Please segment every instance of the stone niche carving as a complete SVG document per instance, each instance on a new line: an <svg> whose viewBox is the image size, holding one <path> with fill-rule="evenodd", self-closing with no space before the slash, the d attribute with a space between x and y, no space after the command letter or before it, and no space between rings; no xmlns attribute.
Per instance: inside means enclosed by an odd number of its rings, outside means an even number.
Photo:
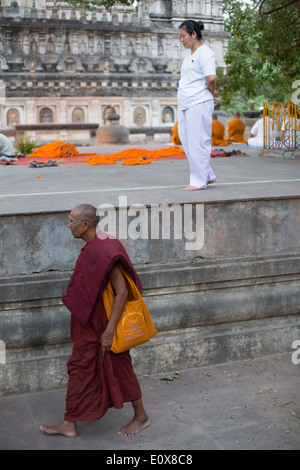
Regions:
<svg viewBox="0 0 300 470"><path fill-rule="evenodd" d="M83 108L77 107L73 109L72 114L72 122L76 123L85 122L85 116Z"/></svg>
<svg viewBox="0 0 300 470"><path fill-rule="evenodd" d="M146 110L143 107L139 106L134 109L133 116L133 121L135 125L139 126L143 126L146 122L147 118L146 114Z"/></svg>
<svg viewBox="0 0 300 470"><path fill-rule="evenodd" d="M109 71L109 61L105 60L107 61L104 61L103 66L103 71L104 73L108 73Z"/></svg>
<svg viewBox="0 0 300 470"><path fill-rule="evenodd" d="M53 112L53 110L47 107L45 107L41 109L39 113L39 122L42 123L52 123L54 119Z"/></svg>
<svg viewBox="0 0 300 470"><path fill-rule="evenodd" d="M65 68L65 72L75 72L76 70L76 63L73 58L69 58L64 61Z"/></svg>
<svg viewBox="0 0 300 470"><path fill-rule="evenodd" d="M152 61L147 58L135 58L131 63L129 67L129 72L136 73L150 73L154 71Z"/></svg>
<svg viewBox="0 0 300 470"><path fill-rule="evenodd" d="M9 70L9 68L7 64L6 59L2 56L0 56L0 70L7 71L5 70Z"/></svg>
<svg viewBox="0 0 300 470"><path fill-rule="evenodd" d="M174 121L174 112L173 108L168 106L169 107L164 107L162 111L162 122L165 123L173 123Z"/></svg>
<svg viewBox="0 0 300 470"><path fill-rule="evenodd" d="M70 56L66 57L63 57L60 59L56 68L57 71L70 72L83 72L84 68L80 60L77 56Z"/></svg>
<svg viewBox="0 0 300 470"><path fill-rule="evenodd" d="M24 71L28 71L31 73L39 72L43 71L43 66L42 66L40 58L34 57L33 59L31 56L24 58L24 64L23 69Z"/></svg>
<svg viewBox="0 0 300 470"><path fill-rule="evenodd" d="M114 63L110 58L106 57L105 57L99 61L99 71L104 73L107 74L115 71L115 68Z"/></svg>
<svg viewBox="0 0 300 470"><path fill-rule="evenodd" d="M174 60L174 59L169 61L166 68L166 72L168 72L174 74L178 74L180 71L180 67L181 65L179 60Z"/></svg>
<svg viewBox="0 0 300 470"><path fill-rule="evenodd" d="M12 128L16 126L16 125L20 123L20 115L19 110L15 108L12 108L8 110L7 115L7 126L8 128Z"/></svg>
<svg viewBox="0 0 300 470"><path fill-rule="evenodd" d="M35 72L36 70L36 62L33 60L31 60L29 64L30 72Z"/></svg>

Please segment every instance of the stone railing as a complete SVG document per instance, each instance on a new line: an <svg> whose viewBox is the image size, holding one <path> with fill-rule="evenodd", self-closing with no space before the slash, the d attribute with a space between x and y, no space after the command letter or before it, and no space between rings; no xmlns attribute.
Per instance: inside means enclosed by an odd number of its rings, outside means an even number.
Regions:
<svg viewBox="0 0 300 470"><path fill-rule="evenodd" d="M9 138L17 140L18 136L23 135L26 133L30 133L32 137L37 138L36 133L40 134L44 132L48 133L56 133L60 135L59 139L66 138L71 141L67 133L64 137L61 132L68 131L89 131L90 136L89 143L92 146L97 145L97 131L99 128L99 124L95 123L38 123L36 124L28 124L16 125L15 128L9 129L0 129L0 132ZM172 135L172 127L157 126L159 127L132 127L128 128L130 135L136 135L145 136L146 141L153 140L155 135L164 134Z"/></svg>
<svg viewBox="0 0 300 470"><path fill-rule="evenodd" d="M9 138L11 137L15 137L16 135L16 130L15 128L9 129L11 128L7 128L3 129L0 129L0 134L2 134Z"/></svg>
<svg viewBox="0 0 300 470"><path fill-rule="evenodd" d="M129 130L129 134L132 135L144 135L146 136L146 140L153 140L156 133L157 134L167 134L172 135L172 127L130 127Z"/></svg>
<svg viewBox="0 0 300 470"><path fill-rule="evenodd" d="M94 123L63 123L59 124L53 123L41 123L39 124L34 124L16 125L15 129L16 137L17 139L19 135L24 135L24 133L29 132L41 132L45 131L47 132L74 131L89 131L90 137L90 145L96 145L96 132L100 124Z"/></svg>

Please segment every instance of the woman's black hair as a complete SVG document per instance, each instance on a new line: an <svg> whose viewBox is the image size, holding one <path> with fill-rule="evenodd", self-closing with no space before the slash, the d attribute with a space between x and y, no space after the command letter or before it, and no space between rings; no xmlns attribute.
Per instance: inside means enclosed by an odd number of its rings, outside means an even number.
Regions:
<svg viewBox="0 0 300 470"><path fill-rule="evenodd" d="M200 31L204 30L204 25L202 21L186 20L179 26L179 29L184 29L190 36L195 31L199 40L202 40L202 32Z"/></svg>

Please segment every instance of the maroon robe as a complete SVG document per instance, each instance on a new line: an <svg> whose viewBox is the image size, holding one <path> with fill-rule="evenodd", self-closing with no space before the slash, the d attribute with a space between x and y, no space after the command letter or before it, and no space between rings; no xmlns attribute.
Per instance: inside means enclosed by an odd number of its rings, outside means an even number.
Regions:
<svg viewBox="0 0 300 470"><path fill-rule="evenodd" d="M103 358L100 337L106 328L108 321L102 300L102 295L108 283L110 274L117 264L121 262L125 269L133 279L141 293L142 288L141 283L122 244L117 239L111 238L101 239L96 236L93 240L83 247L76 263L74 271L67 288L62 297L63 302L71 312L71 339L73 343L73 351L68 363L68 371L69 377L66 401L66 407L65 420L70 421L93 421L101 418L112 405L118 409L123 407L123 403L141 398L141 391L139 383L133 369L129 351L117 355L108 350Z"/></svg>

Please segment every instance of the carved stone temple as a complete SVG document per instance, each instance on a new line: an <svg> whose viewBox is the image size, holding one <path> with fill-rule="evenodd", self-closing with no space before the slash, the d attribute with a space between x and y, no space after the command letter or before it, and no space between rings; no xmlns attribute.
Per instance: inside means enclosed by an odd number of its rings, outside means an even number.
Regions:
<svg viewBox="0 0 300 470"><path fill-rule="evenodd" d="M154 0L138 2L137 7L114 6L110 11L102 9L84 14L78 10L73 10L67 3L43 0L1 0L0 8L0 129L11 128L18 124L90 122L104 125L108 114L115 113L120 116L119 124L130 127L141 126L171 126L177 119L177 90L180 68L185 52L178 35L178 26L185 19L200 19L205 23L204 40L215 51L218 67L224 66L223 59L227 47L228 33L224 33L221 0Z"/></svg>

